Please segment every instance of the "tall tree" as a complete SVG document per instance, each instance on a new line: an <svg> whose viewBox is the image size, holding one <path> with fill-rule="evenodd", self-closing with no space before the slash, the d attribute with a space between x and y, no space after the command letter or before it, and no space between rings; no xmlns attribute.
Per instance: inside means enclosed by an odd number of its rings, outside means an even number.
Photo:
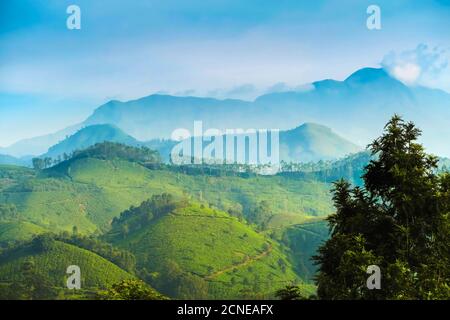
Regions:
<svg viewBox="0 0 450 320"><path fill-rule="evenodd" d="M382 136L368 146L375 159L368 164L363 175L364 187L353 187L347 182L342 180L335 183L333 200L337 211L327 219L330 226L331 238L319 249L318 254L314 259L319 266L319 272L316 280L318 287L318 297L325 299L450 299L450 175L447 173L437 174L437 158L427 154L417 140L421 133L413 123L404 121L396 114L387 124ZM367 267L373 264L380 267L382 279L380 290L369 290L366 285Z"/></svg>
<svg viewBox="0 0 450 320"><path fill-rule="evenodd" d="M143 282L139 280L131 279L127 279L113 285L110 289L106 291L102 291L98 293L99 297L104 300L166 300L167 298L160 294Z"/></svg>

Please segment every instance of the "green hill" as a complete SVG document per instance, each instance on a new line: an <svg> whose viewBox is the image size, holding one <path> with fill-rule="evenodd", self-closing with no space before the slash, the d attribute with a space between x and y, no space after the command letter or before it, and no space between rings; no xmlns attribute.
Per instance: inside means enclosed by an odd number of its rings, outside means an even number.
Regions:
<svg viewBox="0 0 450 320"><path fill-rule="evenodd" d="M48 231L56 232L77 230L80 234L100 235L112 229L108 234L108 239L115 245L133 252L137 259L139 276L168 296L184 298L237 298L273 297L274 291L291 281L310 280L311 271L307 261L313 252L298 254L296 246L283 244L274 234L284 234L286 227L319 220L333 212L329 191L331 184L318 181L313 177L286 175L265 176L230 171L216 172L207 167L192 168L174 167L152 162L141 165L141 153L137 151L134 158L97 146L76 154L74 158L42 171L0 165L0 228L6 231L0 241L25 240L36 234ZM129 219L123 230L116 225L120 214L152 197L166 192L178 200L183 199L190 204L148 223L133 223ZM303 291L311 294L315 289L309 284L302 284ZM103 156L101 150L109 152L110 157Z"/></svg>
<svg viewBox="0 0 450 320"><path fill-rule="evenodd" d="M150 170L137 163L119 159L109 160L82 158L36 175L31 170L11 175L9 179L0 180L0 203L14 205L22 219L53 231L71 231L75 224L82 233L91 233L108 227L111 220L132 205L138 205L153 195L167 192L177 196L188 195L194 199L206 201L220 209L238 216L246 216L255 223L278 227L288 224L299 223L318 216L325 216L332 212L331 202L328 184L312 180L278 176L254 176L250 177L228 176L209 176L183 173L164 168Z"/></svg>
<svg viewBox="0 0 450 320"><path fill-rule="evenodd" d="M316 272L317 268L311 259L312 256L317 254L316 250L321 245L329 238L329 230L326 221L320 220L290 226L283 230L280 241L284 247L290 248L291 258L298 273L301 274L306 281L312 281Z"/></svg>
<svg viewBox="0 0 450 320"><path fill-rule="evenodd" d="M25 279L26 274L24 270L26 264L31 265L31 271L35 277L45 279L45 283L58 292L62 291L66 295L74 292L67 289L66 285L67 277L66 271L68 266L73 265L79 266L81 271L81 294L88 294L99 289L104 289L122 280L134 278L135 277L114 264L96 254L73 245L58 241L52 241L44 246L33 241L33 242L23 245L5 252L0 256L0 284L4 287L9 283L19 283Z"/></svg>
<svg viewBox="0 0 450 320"><path fill-rule="evenodd" d="M133 252L137 259L139 269L146 269L148 281L161 292L179 298L240 298L271 297L280 286L300 279L293 269L292 265L276 243L263 235L254 231L251 227L226 213L195 202L175 201L167 194L167 198L154 196L151 203L147 203L124 213L121 218L114 221L113 228L105 237L117 246ZM302 288L310 294L313 290L313 286L304 284ZM158 201L165 204L158 206Z"/></svg>
<svg viewBox="0 0 450 320"><path fill-rule="evenodd" d="M0 244L4 242L19 240L18 241L26 240L35 235L41 234L46 232L47 230L44 228L29 222L23 221L0 221Z"/></svg>

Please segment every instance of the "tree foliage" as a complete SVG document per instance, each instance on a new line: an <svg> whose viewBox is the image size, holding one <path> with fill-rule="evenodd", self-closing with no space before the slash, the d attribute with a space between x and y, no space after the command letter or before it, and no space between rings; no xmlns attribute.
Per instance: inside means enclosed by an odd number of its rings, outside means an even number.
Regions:
<svg viewBox="0 0 450 320"><path fill-rule="evenodd" d="M374 157L367 166L363 175L364 187L353 187L343 179L335 183L333 195L336 212L328 218L332 237L319 250L318 255L314 259L319 266L319 273L316 279L319 298L328 299L450 299L450 175L446 173L437 174L437 158L427 154L417 140L421 133L413 123L404 121L396 114L388 123L382 136L374 141L369 147ZM381 268L382 281L381 290L370 290L366 287L367 267L374 264Z"/></svg>
<svg viewBox="0 0 450 320"><path fill-rule="evenodd" d="M106 291L99 292L99 297L104 300L161 300L166 299L164 296L158 293L142 281L131 279L127 279L129 280L124 280L116 284L112 285L112 287Z"/></svg>
<svg viewBox="0 0 450 320"><path fill-rule="evenodd" d="M177 208L181 208L187 205L187 202L183 200L177 200L170 194L164 193L159 195L154 195L149 199L142 202L138 207L132 206L128 209L122 212L118 218L114 218L112 222L112 226L121 233L124 238L131 232L137 230L146 225L154 219L160 218L168 214Z"/></svg>
<svg viewBox="0 0 450 320"><path fill-rule="evenodd" d="M305 300L307 299L302 293L299 286L298 286L294 284L290 284L285 287L279 290L275 293L275 296L279 298L281 300Z"/></svg>

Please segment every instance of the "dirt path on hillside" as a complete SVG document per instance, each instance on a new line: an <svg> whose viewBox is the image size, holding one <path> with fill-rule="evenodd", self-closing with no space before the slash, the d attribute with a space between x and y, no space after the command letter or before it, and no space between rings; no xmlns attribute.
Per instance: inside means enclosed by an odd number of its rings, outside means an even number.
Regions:
<svg viewBox="0 0 450 320"><path fill-rule="evenodd" d="M171 212L170 215L180 217L194 217L199 218L218 219L223 219L230 220L234 220L237 218L225 216L204 215L190 214L180 214Z"/></svg>
<svg viewBox="0 0 450 320"><path fill-rule="evenodd" d="M242 262L235 265L230 266L215 272L209 275L204 276L204 279L208 281L227 272L240 268L244 267L261 259L268 255L272 251L273 247L270 243L269 247L263 252L253 257L248 257ZM194 217L222 219L232 220L237 219L233 217L221 216L207 215L185 214L178 214L171 212L170 215L182 217Z"/></svg>
<svg viewBox="0 0 450 320"><path fill-rule="evenodd" d="M206 280L210 280L222 274L233 270L236 269L244 267L266 256L271 252L273 248L271 244L270 244L268 249L265 251L254 257L250 257L248 258L244 261L240 263L223 269L215 272L209 275L204 278Z"/></svg>

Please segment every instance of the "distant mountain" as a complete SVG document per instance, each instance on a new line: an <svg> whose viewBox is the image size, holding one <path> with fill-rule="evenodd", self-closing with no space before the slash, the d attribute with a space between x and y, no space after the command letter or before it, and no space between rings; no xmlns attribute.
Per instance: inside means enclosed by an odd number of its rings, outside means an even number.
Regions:
<svg viewBox="0 0 450 320"><path fill-rule="evenodd" d="M293 129L279 132L279 161L292 162L313 162L321 160L335 160L362 150L362 148L343 138L327 127L319 124L311 123L305 123ZM247 159L245 153L249 154L249 145L246 145L244 150L236 148L237 155L235 159ZM234 136L225 135L225 139L234 139ZM235 135L241 137L246 135ZM226 150L224 148L224 155Z"/></svg>
<svg viewBox="0 0 450 320"><path fill-rule="evenodd" d="M120 143L132 146L136 146L140 144L136 139L128 135L118 128L112 125L106 124L102 125L94 125L83 128L59 143L49 148L48 152L44 156L56 158L55 157L65 154L63 153L69 154L76 150L82 150L95 144L107 141Z"/></svg>
<svg viewBox="0 0 450 320"><path fill-rule="evenodd" d="M331 160L341 158L347 155L361 151L361 147L358 146L334 133L330 128L322 125L311 123L306 123L294 129L280 132L280 160L287 162L306 162L324 160Z"/></svg>
<svg viewBox="0 0 450 320"><path fill-rule="evenodd" d="M255 102L260 108L275 116L274 124L277 122L275 112L282 116L286 124L292 121L317 122L333 128L345 137L360 145L366 145L381 133L381 129L394 113L402 115L406 120L415 122L423 131L422 141L428 151L442 155L450 155L450 146L444 137L450 135L450 128L446 123L450 116L450 94L443 91L421 87L409 87L389 75L384 69L364 68L355 72L343 81L327 80L314 82L310 91L274 93L259 97Z"/></svg>
<svg viewBox="0 0 450 320"><path fill-rule="evenodd" d="M113 124L140 140L149 140L159 138L170 138L173 131L178 128L183 128L192 129L194 121L199 120L203 121L204 127L206 129L211 127L220 129L231 128L235 128L237 124L246 122L244 121L235 122L243 113L246 114L252 107L252 103L239 100L220 100L209 98L185 97L179 97L155 94L141 99L125 102L115 101L111 101L100 107L84 122L85 125L100 124L106 123Z"/></svg>
<svg viewBox="0 0 450 320"><path fill-rule="evenodd" d="M42 150L60 141L67 133L72 134L81 127L99 124L112 124L141 141L156 139L170 139L172 132L178 128L186 128L192 132L194 121L199 120L203 122L203 129L216 128L221 130L238 128L247 129L273 129L288 130L306 122L320 123L335 130L341 136L362 146L366 145L381 133L381 128L393 114L397 113L414 122L424 131L422 141L429 152L450 157L450 146L445 138L450 135L450 128L447 123L450 116L450 94L443 91L422 87L407 86L390 75L384 69L364 68L355 72L343 81L339 81L328 79L312 83L309 90L265 94L252 102L237 100L219 100L210 98L180 97L165 95L154 95L127 102L111 101L97 108L93 114L75 129L69 128L52 135L22 141L0 152L9 155L39 154L47 151Z"/></svg>
<svg viewBox="0 0 450 320"><path fill-rule="evenodd" d="M149 149L158 151L161 157L163 162L167 163L170 162L170 156L172 148L179 142L173 140L153 139L153 140L142 142L142 146L143 145L149 148Z"/></svg>
<svg viewBox="0 0 450 320"><path fill-rule="evenodd" d="M81 123L56 132L52 134L21 140L8 147L4 148L0 148L0 153L11 155L17 157L29 156L34 155L39 155L47 152L49 147L56 144L64 139L68 136L71 135L82 127Z"/></svg>
<svg viewBox="0 0 450 320"><path fill-rule="evenodd" d="M383 126L393 114L397 113L414 122L424 131L423 141L428 150L446 156L450 156L450 146L444 137L450 135L450 130L445 121L450 118L450 94L443 91L421 87L409 87L389 75L384 69L364 68L355 72L342 82L329 79L312 83L310 90L266 94L251 102L236 100L219 100L207 98L179 97L155 95L127 102L112 101L100 107L86 120L85 124L106 123L114 124L138 139L143 140L158 138L170 138L171 133L178 128L185 128L192 131L194 120L202 120L204 129L215 128L222 130L229 128L257 129L261 128L287 130L296 126L300 123L311 122L319 123L332 128L344 137L360 145L366 145L379 135Z"/></svg>
<svg viewBox="0 0 450 320"><path fill-rule="evenodd" d="M30 162L28 158L17 158L12 156L0 154L0 165L14 165L25 166L29 164Z"/></svg>
<svg viewBox="0 0 450 320"><path fill-rule="evenodd" d="M304 162L337 159L361 150L361 148L339 136L329 128L318 124L308 123L300 126L294 129L280 132L280 161L283 160L287 162ZM50 147L48 152L42 156L55 158L64 154L69 154L76 150L84 149L98 143L106 141L120 143L132 146L146 146L151 149L158 151L165 162L169 162L171 150L178 143L172 140L158 140L156 139L144 142L139 141L127 134L117 127L112 125L105 124L103 125L93 125L84 128L54 146Z"/></svg>

